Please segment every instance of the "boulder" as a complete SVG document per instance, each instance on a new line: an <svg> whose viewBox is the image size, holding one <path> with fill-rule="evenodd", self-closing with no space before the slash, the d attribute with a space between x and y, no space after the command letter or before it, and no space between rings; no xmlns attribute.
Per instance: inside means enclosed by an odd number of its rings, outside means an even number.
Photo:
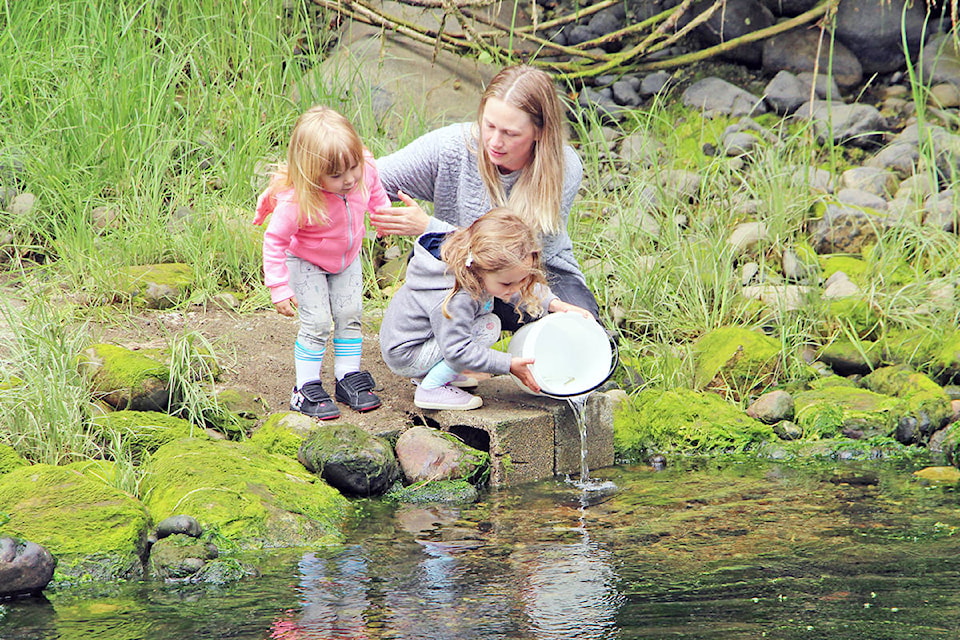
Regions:
<svg viewBox="0 0 960 640"><path fill-rule="evenodd" d="M35 543L3 535L0 539L0 600L13 596L38 594L45 588L52 578L56 565L56 560L48 550Z"/></svg>

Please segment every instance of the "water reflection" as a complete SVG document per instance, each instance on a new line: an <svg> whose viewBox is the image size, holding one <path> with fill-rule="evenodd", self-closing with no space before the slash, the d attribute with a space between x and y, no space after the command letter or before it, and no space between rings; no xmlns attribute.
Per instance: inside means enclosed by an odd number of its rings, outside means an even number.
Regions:
<svg viewBox="0 0 960 640"><path fill-rule="evenodd" d="M384 548L385 536L373 535L364 543L352 545L332 555L306 554L298 567L302 573L299 588L302 601L300 615L288 611L274 622L270 637L278 640L336 638L390 638L443 640L524 639L561 640L565 639L600 640L617 637L615 619L621 598L616 589L616 576L609 562L610 553L591 540L581 514L572 522L552 525L566 535L573 535L573 541L564 544L518 543L512 539L513 523L484 521L468 528L459 523L460 511L455 509L400 507L393 518L393 537ZM512 537L505 546L500 535ZM379 557L380 562L370 562L371 555Z"/></svg>
<svg viewBox="0 0 960 640"><path fill-rule="evenodd" d="M262 577L220 587L137 583L49 591L47 599L0 603L0 640L175 640L209 638L244 640L368 639L373 640L626 640L635 638L833 640L956 639L960 634L960 509L955 488L926 486L911 476L910 470L843 465L840 471L754 462L742 465L706 464L683 469L678 463L662 471L625 467L596 471L598 481L610 481L617 490L594 500L573 484L560 481L489 493L480 503L459 508L394 507L373 501L359 504L370 512L342 548L262 556Z"/></svg>

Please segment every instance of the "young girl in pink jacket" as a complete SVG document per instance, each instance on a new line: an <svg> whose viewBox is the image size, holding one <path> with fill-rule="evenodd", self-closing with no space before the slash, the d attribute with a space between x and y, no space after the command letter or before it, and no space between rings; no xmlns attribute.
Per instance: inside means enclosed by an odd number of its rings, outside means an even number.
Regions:
<svg viewBox="0 0 960 640"><path fill-rule="evenodd" d="M360 412L376 409L382 403L373 391L375 384L370 372L360 370L361 351L362 271L359 257L366 213L389 204L371 154L366 150L351 123L337 112L323 106L314 106L301 115L294 126L285 163L278 166L266 191L259 197L254 224L261 224L272 214L263 238L263 267L266 286L270 289L271 299L280 314L291 317L299 315L300 326L294 347L296 382L290 402L291 409L322 420L338 418L341 413L321 383L321 371L332 323L336 400Z"/></svg>

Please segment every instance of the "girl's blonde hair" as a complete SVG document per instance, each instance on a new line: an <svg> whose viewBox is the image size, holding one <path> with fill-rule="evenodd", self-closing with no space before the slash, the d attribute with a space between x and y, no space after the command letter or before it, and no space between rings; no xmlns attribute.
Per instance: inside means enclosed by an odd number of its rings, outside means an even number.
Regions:
<svg viewBox="0 0 960 640"><path fill-rule="evenodd" d="M566 139L565 116L552 79L546 72L527 65L516 65L502 69L492 80L482 95L478 109L477 126L481 128L484 109L489 98L495 97L527 114L531 119L538 133L529 165L524 168L508 199L501 183L498 169L491 161L477 130L479 172L486 186L493 206L509 206L537 231L547 234L559 232L561 225L560 213L564 175L564 161L563 150Z"/></svg>
<svg viewBox="0 0 960 640"><path fill-rule="evenodd" d="M275 193L292 188L299 206L299 225L303 227L308 224L327 224L329 220L325 196L320 183L321 177L338 175L357 165L364 166L364 147L352 124L342 115L329 107L317 105L304 112L297 120L293 128L287 152L287 161L278 166L270 185L271 192ZM367 189L363 178L357 188Z"/></svg>
<svg viewBox="0 0 960 640"><path fill-rule="evenodd" d="M454 274L455 284L445 298L442 309L445 317L450 318L447 308L448 301L460 290L467 291L475 300L481 300L487 296L482 277L490 273L521 267L527 272L526 278L519 291L518 313L522 309L535 316L541 314L542 310L535 288L538 284L546 286L546 281L541 265L541 247L536 234L518 215L508 208L500 207L491 210L473 222L470 226L453 232L441 247L441 258L446 263L448 272Z"/></svg>

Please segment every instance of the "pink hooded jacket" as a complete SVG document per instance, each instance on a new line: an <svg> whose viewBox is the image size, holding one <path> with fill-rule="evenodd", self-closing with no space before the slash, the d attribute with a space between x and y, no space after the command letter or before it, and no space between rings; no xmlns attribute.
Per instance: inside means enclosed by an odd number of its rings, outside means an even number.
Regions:
<svg viewBox="0 0 960 640"><path fill-rule="evenodd" d="M271 300L275 303L291 298L295 294L288 284L289 275L286 263L287 252L305 260L330 273L340 273L358 257L365 230L364 217L366 212L390 206L390 201L382 185L372 155L365 151L364 181L366 189L355 188L345 196L325 192L329 224L299 226L299 207L292 188L272 194L268 188L258 199L254 224L261 225L272 212L263 240L263 265L265 285L271 290Z"/></svg>

